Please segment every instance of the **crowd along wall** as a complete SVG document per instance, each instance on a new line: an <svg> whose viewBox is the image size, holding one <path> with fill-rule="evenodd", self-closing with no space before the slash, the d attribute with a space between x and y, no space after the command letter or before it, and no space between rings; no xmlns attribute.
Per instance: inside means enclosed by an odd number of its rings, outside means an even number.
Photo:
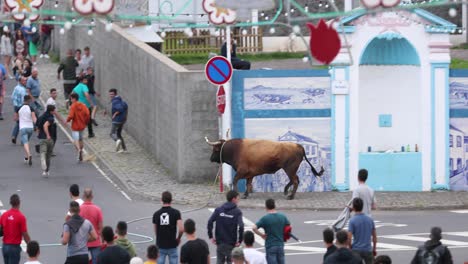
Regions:
<svg viewBox="0 0 468 264"><path fill-rule="evenodd" d="M193 72L186 69L144 43L131 36L126 34L124 30L114 24L112 32L105 31L105 24L99 22L94 30L94 34L89 37L87 28L74 28L63 35L55 34L55 47L60 53L63 59L67 49L71 48L75 49L89 46L95 58L96 90L102 94L99 100L101 105L109 105L107 93L110 88L116 88L129 105L129 116L126 128L127 132L131 135L165 167L169 170L170 174L180 182L205 182L214 178L218 168L209 162L211 150L204 141L204 135L214 139L218 134L218 117L216 109L215 97L216 89L207 81L203 72Z"/></svg>

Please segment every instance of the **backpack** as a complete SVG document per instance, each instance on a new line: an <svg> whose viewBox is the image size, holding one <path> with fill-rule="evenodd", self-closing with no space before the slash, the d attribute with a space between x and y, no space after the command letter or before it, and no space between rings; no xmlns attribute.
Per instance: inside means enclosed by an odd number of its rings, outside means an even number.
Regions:
<svg viewBox="0 0 468 264"><path fill-rule="evenodd" d="M421 250L419 257L420 257L420 263L427 264L442 264L441 259L442 257L445 253L445 246L441 245L437 246L437 247L430 250L425 247Z"/></svg>

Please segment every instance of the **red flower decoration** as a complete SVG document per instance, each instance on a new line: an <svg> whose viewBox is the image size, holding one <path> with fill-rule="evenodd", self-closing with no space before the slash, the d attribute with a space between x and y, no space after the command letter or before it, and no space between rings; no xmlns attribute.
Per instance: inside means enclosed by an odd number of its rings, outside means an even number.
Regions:
<svg viewBox="0 0 468 264"><path fill-rule="evenodd" d="M311 52L313 57L324 64L328 64L333 61L338 54L341 47L341 43L340 38L337 32L331 25L327 25L323 19L321 19L317 26L307 22L307 27L309 28L311 33L310 46Z"/></svg>

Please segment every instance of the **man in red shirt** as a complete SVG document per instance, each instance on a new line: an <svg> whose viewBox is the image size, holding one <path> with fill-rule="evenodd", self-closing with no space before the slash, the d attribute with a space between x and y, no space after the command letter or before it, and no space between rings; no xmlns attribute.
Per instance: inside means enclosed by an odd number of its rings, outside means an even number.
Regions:
<svg viewBox="0 0 468 264"><path fill-rule="evenodd" d="M92 264L97 264L97 259L101 249L101 233L103 226L103 218L101 209L92 202L93 198L93 193L91 188L85 188L83 193L83 197L84 203L80 207L80 216L86 219L92 223L93 227L96 231L97 235L97 239L95 241L89 242L87 244L88 249L91 254L92 260Z"/></svg>
<svg viewBox="0 0 468 264"><path fill-rule="evenodd" d="M30 237L27 231L27 225L25 216L19 211L20 205L20 199L17 194L13 194L10 198L11 209L2 214L0 218L0 226L4 233L2 250L4 262L6 264L19 264L21 256L21 249L20 245L23 237L25 242L29 244Z"/></svg>

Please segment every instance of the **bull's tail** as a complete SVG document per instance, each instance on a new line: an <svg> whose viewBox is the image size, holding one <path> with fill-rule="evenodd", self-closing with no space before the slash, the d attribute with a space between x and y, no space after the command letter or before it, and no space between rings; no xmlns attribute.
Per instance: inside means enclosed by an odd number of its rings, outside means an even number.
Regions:
<svg viewBox="0 0 468 264"><path fill-rule="evenodd" d="M321 168L320 172L317 172L316 170L310 162L307 157L305 151L304 147L301 146L303 151L303 156L306 161L310 166L312 171L315 176L319 176L319 177L323 175L324 171L323 165Z"/></svg>

